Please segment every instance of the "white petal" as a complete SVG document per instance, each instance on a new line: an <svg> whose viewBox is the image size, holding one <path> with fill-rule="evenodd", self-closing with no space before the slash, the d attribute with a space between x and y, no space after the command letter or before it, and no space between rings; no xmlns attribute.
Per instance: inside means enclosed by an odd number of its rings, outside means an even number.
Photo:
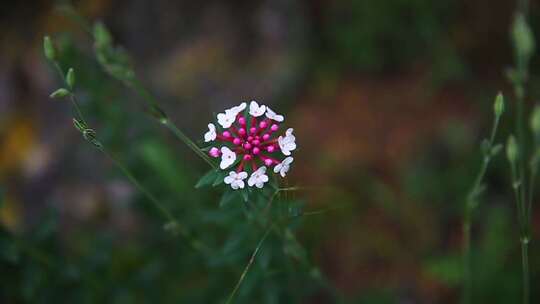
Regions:
<svg viewBox="0 0 540 304"><path fill-rule="evenodd" d="M227 147L223 147L221 148L222 156L220 166L221 169L225 169L235 162L236 160L236 154L233 152Z"/></svg>
<svg viewBox="0 0 540 304"><path fill-rule="evenodd" d="M243 172L238 173L237 177L241 179L243 179L247 178L248 175L247 172L243 171Z"/></svg>
<svg viewBox="0 0 540 304"><path fill-rule="evenodd" d="M243 189L245 186L245 185L244 181L240 180L239 179L236 183L236 184L238 187Z"/></svg>
<svg viewBox="0 0 540 304"><path fill-rule="evenodd" d="M226 184L230 184L233 180L235 180L234 178L230 176L226 176L224 179L224 181Z"/></svg>
<svg viewBox="0 0 540 304"><path fill-rule="evenodd" d="M283 167L282 163L280 163L275 166L273 171L275 172L273 173L278 173L281 169L282 165Z"/></svg>
<svg viewBox="0 0 540 304"><path fill-rule="evenodd" d="M286 136L288 136L292 135L293 131L293 128L290 128L286 130Z"/></svg>

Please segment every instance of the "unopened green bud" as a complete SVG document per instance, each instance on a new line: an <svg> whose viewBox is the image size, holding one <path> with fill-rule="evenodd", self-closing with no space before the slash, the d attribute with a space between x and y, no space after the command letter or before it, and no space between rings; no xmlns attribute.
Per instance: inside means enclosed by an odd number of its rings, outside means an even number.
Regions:
<svg viewBox="0 0 540 304"><path fill-rule="evenodd" d="M99 22L97 22L96 24L95 22L93 33L96 44L100 47L110 45L112 42L112 38L108 30L103 23Z"/></svg>
<svg viewBox="0 0 540 304"><path fill-rule="evenodd" d="M48 36L45 36L43 40L43 46L45 57L49 60L54 60L56 54L55 49L51 40Z"/></svg>
<svg viewBox="0 0 540 304"><path fill-rule="evenodd" d="M50 96L50 98L62 98L68 96L70 93L71 92L64 88L61 88L53 92Z"/></svg>
<svg viewBox="0 0 540 304"><path fill-rule="evenodd" d="M512 37L516 52L518 56L524 58L528 60L533 53L535 46L534 37L532 32L530 28L524 15L520 13L515 16L512 28Z"/></svg>
<svg viewBox="0 0 540 304"><path fill-rule="evenodd" d="M514 163L518 158L518 146L516 142L515 137L512 135L510 135L507 142L506 148L506 152L508 160L512 163Z"/></svg>
<svg viewBox="0 0 540 304"><path fill-rule="evenodd" d="M531 114L530 126L533 132L536 136L540 136L540 106L536 105L534 108L532 115Z"/></svg>
<svg viewBox="0 0 540 304"><path fill-rule="evenodd" d="M75 83L75 74L73 68L69 68L69 69L66 75L66 82L69 87L69 88L73 88L73 87Z"/></svg>
<svg viewBox="0 0 540 304"><path fill-rule="evenodd" d="M494 104L494 110L495 116L499 117L503 114L505 109L504 98L501 92L496 96Z"/></svg>

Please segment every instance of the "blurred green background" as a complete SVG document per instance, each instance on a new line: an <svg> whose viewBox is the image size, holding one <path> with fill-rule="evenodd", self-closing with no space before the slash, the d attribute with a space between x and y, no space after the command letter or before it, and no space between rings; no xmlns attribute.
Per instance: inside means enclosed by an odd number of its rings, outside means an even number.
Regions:
<svg viewBox="0 0 540 304"><path fill-rule="evenodd" d="M296 129L299 147L288 183L308 188L286 199L303 203L305 212L330 209L334 211L302 216L295 225L296 237L268 236L234 303L459 303L461 280L461 228L464 199L481 162L479 143L488 133L492 117L492 102L497 90L513 96L504 73L513 61L508 32L515 4L511 1L469 0L245 1L147 1L75 0L74 9L89 20L102 20L131 55L138 75L161 101L172 119L192 138L201 141L207 124L216 112L245 100L256 99L287 115L287 125ZM102 71L92 54L92 42L81 26L55 9L57 3L46 1L6 1L0 12L0 303L224 303L265 230L249 221L242 201L219 207L221 189L194 189L194 185L207 168L194 154L142 112L138 97ZM474 303L518 303L520 299L520 255L515 212L506 160L501 155L495 159L486 179L488 188L475 215L473 230L473 273ZM62 66L76 68L81 106L104 141L150 190L160 197L193 235L211 247L213 255L203 256L183 240L164 231L162 218L107 158L83 141L72 125L69 104L47 97L61 82L42 54L42 36L52 36L61 50ZM534 240L531 247L532 303L540 299L540 251ZM531 105L539 95L539 57L534 56L530 86ZM532 0L531 25L538 32L540 6ZM512 121L512 113L506 113L499 142L504 142ZM534 202L533 239L540 233L538 206Z"/></svg>

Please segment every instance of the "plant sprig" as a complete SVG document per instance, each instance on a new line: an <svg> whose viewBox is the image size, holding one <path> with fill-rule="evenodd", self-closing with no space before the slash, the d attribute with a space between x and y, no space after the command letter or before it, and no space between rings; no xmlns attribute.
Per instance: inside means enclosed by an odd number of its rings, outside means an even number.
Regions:
<svg viewBox="0 0 540 304"><path fill-rule="evenodd" d="M174 235L181 235L188 240L192 247L197 250L206 253L208 251L206 246L192 236L187 228L180 224L165 205L159 200L145 187L141 183L125 165L100 141L95 130L90 127L84 116L73 90L75 86L75 72L73 68L69 68L65 75L57 60L56 55L56 50L50 38L46 35L43 42L44 52L46 57L53 65L64 82L65 86L54 91L49 97L57 99L68 98L70 101L74 110L74 115L73 122L74 126L81 134L84 139L91 144L111 160L137 189L148 199L167 221L163 228Z"/></svg>

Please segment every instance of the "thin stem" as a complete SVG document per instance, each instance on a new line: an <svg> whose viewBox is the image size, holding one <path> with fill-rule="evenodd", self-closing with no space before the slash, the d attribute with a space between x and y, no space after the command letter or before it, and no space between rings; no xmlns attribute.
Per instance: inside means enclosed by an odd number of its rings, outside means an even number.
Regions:
<svg viewBox="0 0 540 304"><path fill-rule="evenodd" d="M484 151L484 155L480 169L473 183L473 185L466 198L465 205L463 227L462 226L463 234L463 271L464 275L463 296L462 302L466 304L471 303L472 291L472 265L471 232L472 218L474 210L478 204L478 196L481 189L481 185L492 157L492 151ZM491 149L493 147L500 120L500 116L496 115L492 127L488 143L488 147Z"/></svg>
<svg viewBox="0 0 540 304"><path fill-rule="evenodd" d="M194 152L208 164L214 169L218 169L215 163L211 161L211 160L208 155L207 155L188 137L179 129L178 129L174 123L173 123L168 119L165 120L160 122L165 125L169 130L171 130L174 135L182 141Z"/></svg>
<svg viewBox="0 0 540 304"><path fill-rule="evenodd" d="M464 304L470 304L472 299L472 293L471 295L472 287L472 278L471 271L472 273L471 257L472 253L471 248L471 229L470 219L463 222L463 254L464 278L463 301ZM465 216L470 218L470 214Z"/></svg>
<svg viewBox="0 0 540 304"><path fill-rule="evenodd" d="M258 243L258 244L252 254L238 281L233 290L229 296L226 302L226 304L227 304L231 303L239 288L244 280L246 275L251 267L257 255L265 240L271 231L273 227L273 223L267 229L263 236Z"/></svg>
<svg viewBox="0 0 540 304"><path fill-rule="evenodd" d="M145 88L137 78L133 80L128 82L124 82L127 86L133 88L136 93L141 97L142 97L148 107L152 109L160 112L157 117L154 115L152 116L169 129L174 135L191 149L196 154L206 162L214 169L218 168L211 160L200 148L197 144L181 131L164 113L162 109L159 104L158 100Z"/></svg>
<svg viewBox="0 0 540 304"><path fill-rule="evenodd" d="M193 238L188 231L188 229L183 226L177 221L169 210L148 190L139 181L123 163L119 159L106 149L102 143L96 140L100 145L94 145L116 165L134 186L150 200L157 210L159 210L168 222L167 225L174 225L170 227L181 234L187 239L189 240L191 246L195 249L205 253L207 248L199 241ZM69 98L75 111L75 115L83 123L85 127L89 127L81 110L74 93L70 91ZM65 77L63 71L58 62L54 61L54 66L65 83Z"/></svg>
<svg viewBox="0 0 540 304"><path fill-rule="evenodd" d="M525 304L529 304L530 302L530 284L529 269L528 246L528 239L522 239L521 242L522 264L522 269L523 291L523 298L522 303Z"/></svg>

